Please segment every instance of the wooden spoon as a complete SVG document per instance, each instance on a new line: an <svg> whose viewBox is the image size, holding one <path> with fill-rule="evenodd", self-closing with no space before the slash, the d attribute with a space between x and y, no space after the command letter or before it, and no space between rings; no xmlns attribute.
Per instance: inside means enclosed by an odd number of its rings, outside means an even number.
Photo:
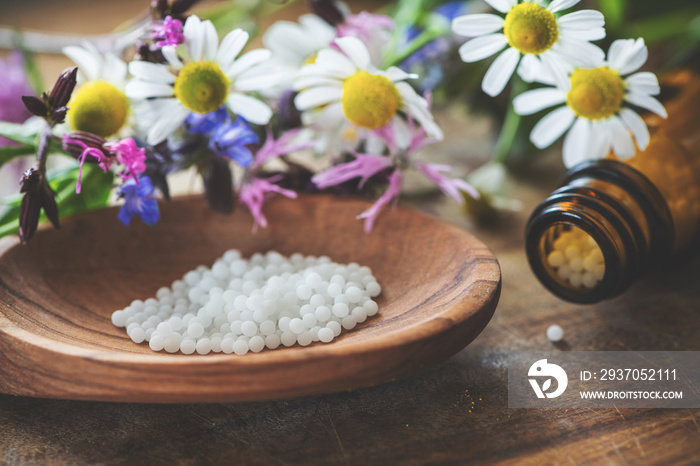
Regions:
<svg viewBox="0 0 700 466"><path fill-rule="evenodd" d="M363 223L354 218L369 206L368 202L310 195L297 200L275 199L264 208L271 225L252 234L252 217L241 208L231 217L210 212L202 199L182 198L162 206L162 220L154 227L145 226L137 218L129 228L119 224L115 207L66 220L60 230L44 229L25 247L15 238L0 239L0 392L26 396L132 402L214 402L272 399L338 391L376 384L412 374L442 361L470 343L490 321L500 294L500 266L491 251L468 232L419 212L398 208L386 208L370 235L363 232ZM328 344L314 343L307 347L296 346L240 356L233 354L186 355L153 352L146 344L134 344L123 329L111 325L111 313L128 305L133 299L145 299L201 263L208 266L230 248L239 249L245 256L274 249L287 256L295 252L327 256L340 263L356 262L371 267L384 291L378 300L380 312Z"/></svg>

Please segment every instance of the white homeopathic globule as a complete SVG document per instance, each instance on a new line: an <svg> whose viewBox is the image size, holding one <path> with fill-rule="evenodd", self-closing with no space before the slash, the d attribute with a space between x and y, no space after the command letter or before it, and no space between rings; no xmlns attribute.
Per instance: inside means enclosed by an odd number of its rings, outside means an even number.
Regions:
<svg viewBox="0 0 700 466"><path fill-rule="evenodd" d="M133 301L127 308L112 313L112 321L115 326L126 327L127 334L136 343L148 342L153 351L181 352L185 354L217 352L243 354L297 344L305 346L318 341L329 343L340 334L342 329L350 330L378 312L378 305L373 299L382 292L370 268L356 263L338 264L326 256L304 256L297 253L288 258L272 250L265 254L257 253L245 260L237 250L229 250L209 268L202 266L185 274L182 279L158 290L155 298Z"/></svg>

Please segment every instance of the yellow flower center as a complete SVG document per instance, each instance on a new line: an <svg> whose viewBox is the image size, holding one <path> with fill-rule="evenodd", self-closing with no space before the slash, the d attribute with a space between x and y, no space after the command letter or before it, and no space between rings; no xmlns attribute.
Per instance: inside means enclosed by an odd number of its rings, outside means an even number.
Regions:
<svg viewBox="0 0 700 466"><path fill-rule="evenodd" d="M579 69L573 72L570 77L571 89L568 93L566 101L568 106L572 109L577 116L593 120L599 120L608 118L613 115L620 109L625 94L625 83L618 73L605 66L593 69Z"/></svg>
<svg viewBox="0 0 700 466"><path fill-rule="evenodd" d="M68 114L71 126L76 130L90 132L105 138L114 134L124 125L129 108L129 102L124 93L111 84L104 81L94 81L83 84L74 94L69 104Z"/></svg>
<svg viewBox="0 0 700 466"><path fill-rule="evenodd" d="M306 65L315 64L317 57L317 53L314 53L308 57L307 58L303 63L303 65Z"/></svg>
<svg viewBox="0 0 700 466"><path fill-rule="evenodd" d="M555 15L545 8L533 3L520 3L511 9L505 18L504 33L507 38L509 45L524 54L540 54L548 50L556 43L559 33Z"/></svg>
<svg viewBox="0 0 700 466"><path fill-rule="evenodd" d="M210 62L197 62L186 65L180 72L175 82L174 89L175 95L182 104L188 109L198 113L210 113L220 108L226 98L230 84L229 80L217 64Z"/></svg>
<svg viewBox="0 0 700 466"><path fill-rule="evenodd" d="M389 79L383 76L373 75L366 71L360 71L345 80L343 86L343 95L341 100L345 116L353 123L361 127L369 129L377 129L387 124L395 115L401 103L401 99L398 89Z"/></svg>

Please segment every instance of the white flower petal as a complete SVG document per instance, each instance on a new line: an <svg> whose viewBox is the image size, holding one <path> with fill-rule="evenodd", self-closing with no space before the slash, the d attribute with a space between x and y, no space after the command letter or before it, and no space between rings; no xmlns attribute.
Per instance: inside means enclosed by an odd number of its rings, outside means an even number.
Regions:
<svg viewBox="0 0 700 466"><path fill-rule="evenodd" d="M101 73L104 79L113 84L117 85L117 87L123 87L127 74L127 64L115 55L111 53L107 53L104 57L103 64L103 68Z"/></svg>
<svg viewBox="0 0 700 466"><path fill-rule="evenodd" d="M540 111L551 106L566 102L566 93L557 88L542 88L529 91L519 95L513 99L513 104L515 112L521 115L529 115Z"/></svg>
<svg viewBox="0 0 700 466"><path fill-rule="evenodd" d="M555 0L549 5L548 9L552 12L556 12L570 8L580 2L580 0Z"/></svg>
<svg viewBox="0 0 700 466"><path fill-rule="evenodd" d="M452 23L452 29L454 33L468 37L474 37L492 33L501 30L504 25L504 20L502 17L492 14L473 14L469 15L466 15L455 18Z"/></svg>
<svg viewBox="0 0 700 466"><path fill-rule="evenodd" d="M631 136L629 132L618 117L614 116L609 119L609 123L612 134L612 143L615 154L622 160L632 157L635 153L635 147Z"/></svg>
<svg viewBox="0 0 700 466"><path fill-rule="evenodd" d="M133 80L126 84L125 91L126 96L132 99L144 99L154 97L169 97L174 95L174 91L173 87L169 85L136 80Z"/></svg>
<svg viewBox="0 0 700 466"><path fill-rule="evenodd" d="M577 30L587 30L600 28L604 27L605 22L603 14L601 12L593 10L581 10L564 15L557 20L558 24L563 28Z"/></svg>
<svg viewBox="0 0 700 466"><path fill-rule="evenodd" d="M566 56L573 63L584 68L592 68L602 66L605 58L605 53L599 47L584 40L578 40L567 37L560 37L559 41L555 45L552 50L556 50L559 53Z"/></svg>
<svg viewBox="0 0 700 466"><path fill-rule="evenodd" d="M185 39L185 47L189 56L193 61L197 62L201 60L204 41L204 31L201 25L200 19L195 15L191 15L187 19L183 28L183 32Z"/></svg>
<svg viewBox="0 0 700 466"><path fill-rule="evenodd" d="M570 90L570 84L569 73L575 69L574 65L570 63L567 59L554 50L549 50L539 56L541 67L539 74L535 79L536 82L552 85L567 92Z"/></svg>
<svg viewBox="0 0 700 466"><path fill-rule="evenodd" d="M588 159L588 147L591 124L587 119L582 118L578 118L570 130L565 138L563 146L563 160L566 167L570 168Z"/></svg>
<svg viewBox="0 0 700 466"><path fill-rule="evenodd" d="M305 37L305 41L311 48L314 53L321 48L327 46L332 40L336 38L336 29L328 24L325 20L314 14L306 14L299 17L299 24L302 26Z"/></svg>
<svg viewBox="0 0 700 466"><path fill-rule="evenodd" d="M189 112L180 102L175 99L170 99L164 102L159 112L160 116L159 118L148 131L147 142L152 145L156 145L164 140L180 126L188 116Z"/></svg>
<svg viewBox="0 0 700 466"><path fill-rule="evenodd" d="M233 93L228 96L226 103L230 110L234 113L244 118L248 121L255 124L262 125L267 124L270 120L273 113L269 106L263 102L257 99L241 93Z"/></svg>
<svg viewBox="0 0 700 466"><path fill-rule="evenodd" d="M487 71L482 81L482 90L489 95L493 97L499 95L503 90L514 72L520 58L520 52L514 48L509 48L499 55L494 61Z"/></svg>
<svg viewBox="0 0 700 466"><path fill-rule="evenodd" d="M461 60L468 63L477 61L488 57L498 52L508 45L507 37L503 34L487 34L489 35L480 36L470 40L462 45L459 49Z"/></svg>
<svg viewBox="0 0 700 466"><path fill-rule="evenodd" d="M301 111L307 110L334 102L338 102L342 98L343 92L342 88L330 87L315 87L301 91L295 98L294 101L297 108Z"/></svg>
<svg viewBox="0 0 700 466"><path fill-rule="evenodd" d="M625 96L625 101L637 106L651 111L655 113L664 118L668 117L665 109L661 103L656 99L648 95L631 92Z"/></svg>
<svg viewBox="0 0 700 466"><path fill-rule="evenodd" d="M305 76L297 79L294 83L294 89L304 89L309 87L318 86L327 86L338 87L342 88L343 84L342 81L335 79L322 76Z"/></svg>
<svg viewBox="0 0 700 466"><path fill-rule="evenodd" d="M238 75L251 68L269 59L271 55L270 51L266 49L257 49L246 53L233 62L233 63L229 68L225 70L225 74L232 80Z"/></svg>
<svg viewBox="0 0 700 466"><path fill-rule="evenodd" d="M530 139L537 148L542 149L548 147L562 135L571 125L576 116L570 108L564 106L551 112L544 117L536 124L531 133Z"/></svg>
<svg viewBox="0 0 700 466"><path fill-rule="evenodd" d="M245 31L241 29L235 29L227 34L222 41L217 52L215 60L223 69L228 69L246 44L249 38L249 34Z"/></svg>
<svg viewBox="0 0 700 466"><path fill-rule="evenodd" d="M169 84L174 83L176 78L168 69L166 65L159 64L143 61L134 60L129 65L129 71L137 80L155 83L164 83Z"/></svg>
<svg viewBox="0 0 700 466"><path fill-rule="evenodd" d="M319 111L314 110L305 112L302 115L302 121L304 125L309 125L313 124L318 125L319 128L327 130L336 130L345 120L342 104L339 101L338 103L330 104L324 107Z"/></svg>
<svg viewBox="0 0 700 466"><path fill-rule="evenodd" d="M610 153L612 146L612 133L609 123L608 125L609 120L590 121L591 127L586 157L586 160L597 160L605 158Z"/></svg>
<svg viewBox="0 0 700 466"><path fill-rule="evenodd" d="M520 62L517 72L522 79L527 82L532 82L536 80L541 74L542 66L540 60L536 55L530 54L525 54Z"/></svg>
<svg viewBox="0 0 700 466"><path fill-rule="evenodd" d="M402 109L411 115L425 130L428 135L439 141L445 138L442 131L435 122L432 114L429 109L428 103L424 98L417 94L413 88L408 84L404 82L398 82L396 87L402 98Z"/></svg>
<svg viewBox="0 0 700 466"><path fill-rule="evenodd" d="M632 110L627 108L622 108L620 111L620 116L624 122L631 130L636 140L638 148L643 151L648 145L650 138L649 130L646 124L638 114Z"/></svg>
<svg viewBox="0 0 700 466"><path fill-rule="evenodd" d="M304 76L306 72L314 74L322 74L331 77L346 78L356 73L357 69L347 56L338 51L331 49L324 49L318 52L316 60L314 64L302 67L299 74Z"/></svg>
<svg viewBox="0 0 700 466"><path fill-rule="evenodd" d="M183 67L182 61L180 59L177 54L177 46L164 46L161 50L164 57L170 66L178 70L182 69Z"/></svg>
<svg viewBox="0 0 700 466"><path fill-rule="evenodd" d="M411 74L407 73L399 68L394 66L392 66L381 74L393 82L402 81L408 79L417 79L419 76L416 74Z"/></svg>
<svg viewBox="0 0 700 466"><path fill-rule="evenodd" d="M485 0L489 5L495 9L500 12L505 13L509 12L518 2L518 0Z"/></svg>
<svg viewBox="0 0 700 466"><path fill-rule="evenodd" d="M631 39L621 40L617 40L612 43L608 52L608 62L611 68L617 71L622 75L628 74L637 70L646 62L648 55L648 51L643 39L640 38L636 40Z"/></svg>
<svg viewBox="0 0 700 466"><path fill-rule="evenodd" d="M92 81L100 79L99 73L101 65L101 57L92 53L84 47L74 46L67 46L62 49L62 52L76 64L80 72L86 76L87 80Z"/></svg>
<svg viewBox="0 0 700 466"><path fill-rule="evenodd" d="M203 36L203 58L208 61L212 61L216 58L218 43L219 45L218 35L214 26L209 19L201 23L202 30Z"/></svg>
<svg viewBox="0 0 700 466"><path fill-rule="evenodd" d="M338 47L346 54L358 69L366 70L370 62L370 57L369 52L363 42L359 38L351 36L336 39L335 42Z"/></svg>
<svg viewBox="0 0 700 466"><path fill-rule="evenodd" d="M603 27L599 28L589 29L584 30L570 29L560 27L559 33L561 38L568 40L589 41L594 41L602 39L606 36L606 32Z"/></svg>
<svg viewBox="0 0 700 466"><path fill-rule="evenodd" d="M660 87L656 75L650 72L638 72L626 78L625 82L630 91L639 94L657 95L660 91Z"/></svg>
<svg viewBox="0 0 700 466"><path fill-rule="evenodd" d="M262 91L269 90L278 85L284 76L277 67L261 65L250 69L237 77L234 84L236 90L245 92L252 91Z"/></svg>

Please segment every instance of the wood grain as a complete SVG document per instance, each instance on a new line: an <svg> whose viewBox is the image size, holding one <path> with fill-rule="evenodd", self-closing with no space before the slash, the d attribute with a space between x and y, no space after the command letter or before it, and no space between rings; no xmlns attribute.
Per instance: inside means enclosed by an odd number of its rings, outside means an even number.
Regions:
<svg viewBox="0 0 700 466"><path fill-rule="evenodd" d="M41 397L118 401L186 402L258 400L344 390L387 381L425 369L461 350L481 332L493 314L500 292L500 271L494 255L470 233L424 214L399 208L388 210L371 234L365 234L355 216L367 208L367 202L313 195L295 201L279 198L267 206L270 227L251 233L252 219L242 209L232 216L223 216L210 212L201 199L184 198L164 207L161 221L154 228L137 223L126 229L118 222L115 208L97 212L66 221L60 231L44 230L27 246L20 246L15 239L4 239L0 252L0 392ZM137 298L145 299L201 263L208 266L230 248L240 249L245 256L270 250L329 256L340 263L357 262L371 267L383 288L379 314L327 345L320 342L304 348L298 346L242 356L221 354L191 355L155 353L145 344L137 345L110 322L110 314Z"/></svg>

